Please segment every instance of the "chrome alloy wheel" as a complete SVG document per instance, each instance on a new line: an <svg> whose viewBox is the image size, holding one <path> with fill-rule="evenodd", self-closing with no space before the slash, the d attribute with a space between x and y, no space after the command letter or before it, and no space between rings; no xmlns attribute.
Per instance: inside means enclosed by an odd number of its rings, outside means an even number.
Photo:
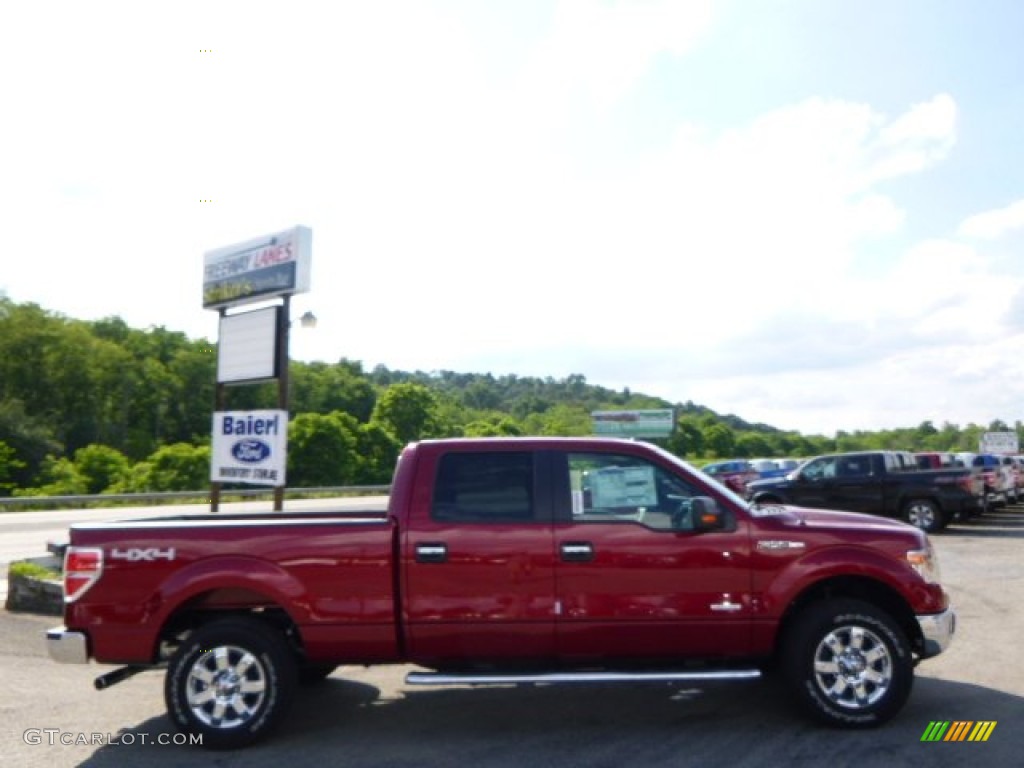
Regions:
<svg viewBox="0 0 1024 768"><path fill-rule="evenodd" d="M261 661L246 649L235 646L225 645L210 649L197 656L187 676L186 699L189 707L197 720L210 727L220 729L231 729L243 725L251 719L259 709L267 693L267 674Z"/></svg>
<svg viewBox="0 0 1024 768"><path fill-rule="evenodd" d="M877 634L861 626L850 625L837 628L828 633L817 646L814 657L814 678L817 685L826 696L840 706L848 709L857 710L871 706L884 697L892 682L894 671L889 649Z"/></svg>
<svg viewBox="0 0 1024 768"><path fill-rule="evenodd" d="M907 519L910 524L925 531L934 529L937 523L937 516L934 508L931 504L918 502L913 504L908 508L907 515Z"/></svg>

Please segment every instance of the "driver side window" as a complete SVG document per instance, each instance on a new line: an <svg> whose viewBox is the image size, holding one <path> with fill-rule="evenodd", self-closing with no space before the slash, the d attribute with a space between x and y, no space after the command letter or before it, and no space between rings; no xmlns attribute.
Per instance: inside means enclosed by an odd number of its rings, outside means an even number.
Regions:
<svg viewBox="0 0 1024 768"><path fill-rule="evenodd" d="M636 522L653 529L666 531L693 530L690 499L698 494L697 490L682 479L642 459L624 455L597 453L569 453L568 458L569 482L573 522Z"/></svg>
<svg viewBox="0 0 1024 768"><path fill-rule="evenodd" d="M817 481L834 478L836 477L836 462L833 457L819 459L808 463L801 473L804 479L810 481Z"/></svg>

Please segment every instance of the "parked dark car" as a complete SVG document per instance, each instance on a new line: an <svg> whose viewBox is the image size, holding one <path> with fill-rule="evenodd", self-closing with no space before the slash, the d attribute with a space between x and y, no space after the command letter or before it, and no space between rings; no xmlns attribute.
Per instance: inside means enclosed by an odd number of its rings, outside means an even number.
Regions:
<svg viewBox="0 0 1024 768"><path fill-rule="evenodd" d="M941 530L956 518L966 519L978 509L981 500L974 495L975 479L971 469L920 470L910 453L895 451L865 451L823 455L810 460L784 478L754 481L748 485L748 495L755 503L788 505L845 510L897 517L929 533Z"/></svg>

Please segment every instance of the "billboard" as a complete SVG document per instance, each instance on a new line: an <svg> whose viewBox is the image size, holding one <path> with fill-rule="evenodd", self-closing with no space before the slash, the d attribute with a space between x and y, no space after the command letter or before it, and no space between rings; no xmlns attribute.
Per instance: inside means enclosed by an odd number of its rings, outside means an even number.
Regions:
<svg viewBox="0 0 1024 768"><path fill-rule="evenodd" d="M675 426L674 409L597 411L591 413L594 435L605 436L632 437L666 437L672 434Z"/></svg>
<svg viewBox="0 0 1024 768"><path fill-rule="evenodd" d="M273 379L278 376L278 337L279 316L283 309L279 306L221 316L220 323L218 349L217 383L230 383L257 382Z"/></svg>
<svg viewBox="0 0 1024 768"><path fill-rule="evenodd" d="M1019 453L1018 442L1018 434L1014 431L1012 432L988 432L983 434L979 442L979 452L984 453L1000 455L1015 455Z"/></svg>
<svg viewBox="0 0 1024 768"><path fill-rule="evenodd" d="M255 410L251 411L222 411L213 413L211 465L211 481L215 483L242 483L272 486L284 486L286 481L287 434L288 412L284 410Z"/></svg>
<svg viewBox="0 0 1024 768"><path fill-rule="evenodd" d="M309 291L311 251L311 231L308 227L298 226L292 229L210 251L204 254L203 307L209 309L233 306L283 295Z"/></svg>

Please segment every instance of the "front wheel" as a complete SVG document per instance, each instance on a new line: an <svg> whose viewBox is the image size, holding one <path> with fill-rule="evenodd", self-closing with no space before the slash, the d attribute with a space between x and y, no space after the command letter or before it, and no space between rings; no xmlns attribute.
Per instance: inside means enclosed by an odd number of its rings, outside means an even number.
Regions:
<svg viewBox="0 0 1024 768"><path fill-rule="evenodd" d="M798 705L813 718L826 724L849 728L866 728L881 725L893 717L904 705L911 691L913 680L913 662L909 644L902 630L886 613L868 603L843 599L812 605L799 617L785 638L782 659L785 679Z"/></svg>
<svg viewBox="0 0 1024 768"><path fill-rule="evenodd" d="M939 507L932 501L925 499L914 499L907 502L904 508L904 519L910 524L927 533L935 533L945 528L948 523L948 519Z"/></svg>
<svg viewBox="0 0 1024 768"><path fill-rule="evenodd" d="M171 658L165 681L165 700L169 717L181 731L201 737L202 746L213 749L229 749L247 746L265 736L281 719L290 701L296 682L295 660L282 635L263 623L250 618L232 618L215 621L193 632Z"/></svg>

